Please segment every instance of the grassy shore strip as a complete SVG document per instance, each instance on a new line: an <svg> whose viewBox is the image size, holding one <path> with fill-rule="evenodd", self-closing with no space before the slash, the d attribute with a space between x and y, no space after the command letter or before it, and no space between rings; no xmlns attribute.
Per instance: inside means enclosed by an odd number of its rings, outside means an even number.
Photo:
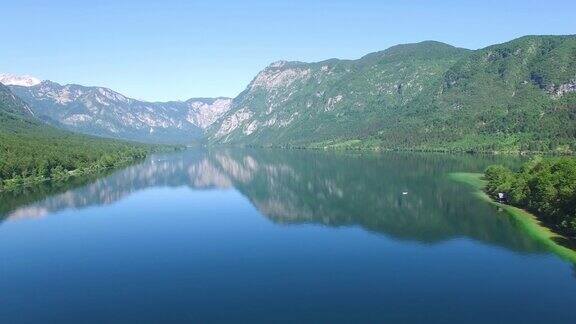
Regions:
<svg viewBox="0 0 576 324"><path fill-rule="evenodd" d="M560 245L557 240L565 238L561 235L555 233L547 227L543 226L536 216L526 211L516 207L499 203L490 198L483 190L487 182L482 179L483 174L479 173L452 173L448 175L452 180L467 184L477 189L475 194L480 198L492 204L501 208L515 220L526 232L529 236L545 245L551 251L563 259L576 264L576 251Z"/></svg>
<svg viewBox="0 0 576 324"><path fill-rule="evenodd" d="M576 152L569 150L555 150L539 151L535 150L531 151L527 150L512 149L504 150L488 150L469 148L451 148L431 147L427 148L423 147L382 147L378 145L357 145L365 142L359 139L352 139L343 141L334 141L330 140L308 144L295 145L289 144L282 145L278 144L209 144L209 146L218 147L246 148L273 149L311 150L328 151L348 151L371 152L405 152L428 153L435 153L458 154L464 153L469 154L496 155L539 156L575 156Z"/></svg>

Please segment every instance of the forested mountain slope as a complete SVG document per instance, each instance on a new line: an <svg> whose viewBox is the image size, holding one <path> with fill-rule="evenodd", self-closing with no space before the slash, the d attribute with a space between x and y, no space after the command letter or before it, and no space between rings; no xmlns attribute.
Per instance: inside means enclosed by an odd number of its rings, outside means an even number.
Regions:
<svg viewBox="0 0 576 324"><path fill-rule="evenodd" d="M563 36L527 36L504 43L472 51L433 41L400 45L353 60L332 59L315 63L291 62L280 61L272 64L259 73L241 94L234 98L202 98L179 102L146 102L132 99L106 88L63 85L48 81L4 75L1 82L12 82L11 89L27 104L22 106L30 114L54 126L87 134L155 143L190 143L205 137L213 144L297 147L325 147L506 152L539 151L570 153L576 150L576 35Z"/></svg>
<svg viewBox="0 0 576 324"><path fill-rule="evenodd" d="M417 44L399 45L381 52L373 53L355 61L340 60L334 59L318 63L280 62L274 63L258 74L243 93L234 99L231 110L212 128L211 141L221 143L268 144L281 145L298 145L331 139L343 139L369 135L382 128L399 109L435 85L439 86L446 70L470 51L440 43L427 41Z"/></svg>
<svg viewBox="0 0 576 324"><path fill-rule="evenodd" d="M2 120L6 119L9 115L16 116L25 117L29 117L34 115L32 111L29 106L16 96L6 87L0 83L0 115L3 119ZM3 123L2 125L7 127L8 125Z"/></svg>
<svg viewBox="0 0 576 324"><path fill-rule="evenodd" d="M51 178L63 179L71 175L69 171L86 172L96 169L107 168L126 163L145 156L150 147L121 141L109 140L76 134L54 128L45 124L33 116L28 106L14 95L8 88L0 83L0 190L19 186L28 182L36 182Z"/></svg>
<svg viewBox="0 0 576 324"><path fill-rule="evenodd" d="M556 151L575 151L576 124L576 36L527 36L503 44L491 46L474 52L458 62L445 73L443 83L432 98L423 97L407 106L395 127L385 128L377 135L378 142L388 146L417 147L425 148L437 147L461 150Z"/></svg>
<svg viewBox="0 0 576 324"><path fill-rule="evenodd" d="M208 130L211 143L320 147L340 146L354 148L363 147L393 149L504 151L574 151L576 132L576 36L527 36L509 42L474 51L470 51L435 42L399 45L354 61L331 60L317 63L281 62L273 64L258 74L245 91L235 99L229 112Z"/></svg>

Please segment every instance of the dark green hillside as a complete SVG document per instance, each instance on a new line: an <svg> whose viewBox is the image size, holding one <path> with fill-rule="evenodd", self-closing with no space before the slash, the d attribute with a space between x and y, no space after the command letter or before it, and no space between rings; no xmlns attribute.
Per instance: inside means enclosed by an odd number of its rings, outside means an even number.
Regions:
<svg viewBox="0 0 576 324"><path fill-rule="evenodd" d="M399 109L435 85L441 85L443 75L457 60L465 56L469 51L438 42L428 41L416 44L399 45L381 52L373 53L354 61L334 59L317 63L281 62L273 64L260 73L242 94L235 99L231 111L211 130L213 142L273 145L303 145L326 140L341 140L368 136L388 124ZM240 125L230 124L239 121Z"/></svg>
<svg viewBox="0 0 576 324"><path fill-rule="evenodd" d="M552 151L562 153L575 152L576 145L576 36L527 36L509 42L474 51L460 49L441 43L431 41L394 46L384 51L370 54L356 61L331 60L317 63L288 63L272 65L260 73L242 94L235 99L231 110L209 132L211 141L215 143L284 146L364 148L472 151Z"/></svg>
<svg viewBox="0 0 576 324"><path fill-rule="evenodd" d="M7 87L0 83L0 116L8 118L6 116L10 115L25 117L23 116L30 117L33 115L31 111L27 105L21 100L12 93ZM9 126L9 124L3 125L1 126L5 126ZM4 127L0 129L1 130L5 130Z"/></svg>
<svg viewBox="0 0 576 324"><path fill-rule="evenodd" d="M232 108L224 118L210 130L212 142L266 145L279 145L300 146L322 141L354 139L372 134L390 122L397 109L415 99L432 84L440 84L444 73L459 59L469 52L443 43L429 41L416 44L397 45L384 51L370 54L358 60L352 61L334 59L317 63L281 62L273 64L258 74L245 91L234 100Z"/></svg>
<svg viewBox="0 0 576 324"><path fill-rule="evenodd" d="M382 131L378 137L384 147L402 146L426 148L443 148L460 150L509 151L574 151L576 132L576 59L576 36L528 36L513 41L476 51L456 64L445 73L443 83L435 97L423 97L406 107L406 111L399 119L400 123ZM399 140L394 139L400 133Z"/></svg>
<svg viewBox="0 0 576 324"><path fill-rule="evenodd" d="M112 167L130 162L145 156L150 147L124 142L79 135L53 128L44 124L32 116L23 102L17 98L4 86L0 84L0 190L18 187L47 179L65 179L73 175Z"/></svg>

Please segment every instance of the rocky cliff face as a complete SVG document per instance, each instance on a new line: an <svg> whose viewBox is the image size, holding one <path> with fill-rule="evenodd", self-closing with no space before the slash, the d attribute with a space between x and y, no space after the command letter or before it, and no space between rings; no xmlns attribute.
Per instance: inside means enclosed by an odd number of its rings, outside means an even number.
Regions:
<svg viewBox="0 0 576 324"><path fill-rule="evenodd" d="M190 99L185 102L188 108L187 121L203 130L207 128L215 122L229 110L232 100L229 98L217 98L213 99L209 98L204 98L200 99Z"/></svg>
<svg viewBox="0 0 576 324"><path fill-rule="evenodd" d="M191 99L184 102L146 102L130 98L109 89L100 87L88 87L77 85L62 85L49 81L44 81L29 86L17 85L11 85L10 88L31 107L35 114L49 123L70 130L93 135L157 143L180 143L184 144L199 140L203 135L204 130L229 109L231 100L227 98L207 98Z"/></svg>

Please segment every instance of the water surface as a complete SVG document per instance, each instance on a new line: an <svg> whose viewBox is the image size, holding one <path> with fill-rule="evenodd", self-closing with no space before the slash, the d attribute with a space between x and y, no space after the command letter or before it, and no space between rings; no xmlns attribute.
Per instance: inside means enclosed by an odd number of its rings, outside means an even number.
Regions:
<svg viewBox="0 0 576 324"><path fill-rule="evenodd" d="M509 216L475 197L471 188L451 181L446 175L453 171L474 172L494 163L519 164L517 159L488 156L395 153L371 154L278 150L198 150L154 156L139 164L96 179L87 179L62 187L46 187L22 194L0 194L0 321L8 323L69 322L272 322L439 322L576 323L576 282L573 265L557 257L523 231Z"/></svg>

